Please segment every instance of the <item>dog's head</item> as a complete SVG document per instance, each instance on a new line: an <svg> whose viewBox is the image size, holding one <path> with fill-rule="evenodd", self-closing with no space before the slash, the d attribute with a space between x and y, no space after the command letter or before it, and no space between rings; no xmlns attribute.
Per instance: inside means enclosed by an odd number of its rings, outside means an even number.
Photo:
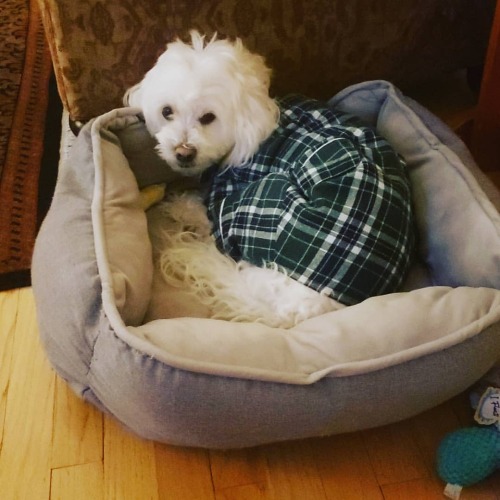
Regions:
<svg viewBox="0 0 500 500"><path fill-rule="evenodd" d="M250 158L263 140L267 138L277 125L278 108L274 100L269 97L270 70L266 65L263 58L248 51L239 39L233 42L213 37L208 43L197 31L192 31L190 45L178 40L167 45L167 49L140 83L129 89L124 99L125 104L142 109L148 130L158 141L157 151L173 169L186 175L196 175L217 162L223 165L239 165Z"/></svg>

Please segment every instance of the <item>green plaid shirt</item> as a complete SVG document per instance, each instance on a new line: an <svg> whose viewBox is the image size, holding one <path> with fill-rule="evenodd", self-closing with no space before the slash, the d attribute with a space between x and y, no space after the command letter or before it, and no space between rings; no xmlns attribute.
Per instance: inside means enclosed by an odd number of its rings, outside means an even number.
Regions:
<svg viewBox="0 0 500 500"><path fill-rule="evenodd" d="M298 96L288 96L278 102L281 110L280 125L246 164L237 167L231 166L215 173L208 197L208 212L214 224L214 234L219 249L237 260L242 259L259 266L275 263L292 278L345 304L355 304L371 296L393 292L399 287L408 269L414 241L410 186L404 162L394 151L385 139L353 117L330 109L319 102Z"/></svg>

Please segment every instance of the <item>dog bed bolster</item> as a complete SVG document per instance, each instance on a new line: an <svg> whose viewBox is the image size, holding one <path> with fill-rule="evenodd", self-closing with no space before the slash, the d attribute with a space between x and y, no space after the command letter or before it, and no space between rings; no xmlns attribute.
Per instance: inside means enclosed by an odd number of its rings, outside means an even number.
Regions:
<svg viewBox="0 0 500 500"><path fill-rule="evenodd" d="M95 119L84 128L61 165L53 202L37 238L33 260L33 283L41 340L52 364L80 395L110 413L141 436L176 444L222 448L258 445L266 442L351 431L400 420L435 405L467 388L497 362L500 345L500 197L472 163L467 151L449 129L387 82L366 82L342 91L329 103L335 110L355 115L377 130L405 161L411 183L417 233L416 259L401 292L371 297L358 304L302 322L289 330L254 324L218 321L205 318L176 318L142 322L151 297L152 257L146 217L139 203L139 187L163 181L172 182L172 172L158 156L137 109L124 108Z"/></svg>

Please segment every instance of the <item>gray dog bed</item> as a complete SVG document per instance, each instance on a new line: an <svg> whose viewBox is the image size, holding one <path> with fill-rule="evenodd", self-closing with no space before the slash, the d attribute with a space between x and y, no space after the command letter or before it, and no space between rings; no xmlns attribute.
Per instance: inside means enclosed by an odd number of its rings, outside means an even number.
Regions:
<svg viewBox="0 0 500 500"><path fill-rule="evenodd" d="M33 285L42 340L52 365L77 393L143 437L174 444L218 448L244 447L275 441L354 431L404 419L440 403L467 388L495 364L500 354L500 196L476 168L463 144L445 125L385 81L374 81L351 87L331 99L330 106L355 114L376 128L408 162L418 229L419 258L401 292L371 298L355 305L311 319L287 330L262 325L193 318L160 319L142 324L151 296L153 262L145 215L139 205L139 186L172 179L169 171L153 150L154 145L136 111L129 108L115 110L92 121L80 133L67 160L62 162L54 200L37 239L33 263Z"/></svg>

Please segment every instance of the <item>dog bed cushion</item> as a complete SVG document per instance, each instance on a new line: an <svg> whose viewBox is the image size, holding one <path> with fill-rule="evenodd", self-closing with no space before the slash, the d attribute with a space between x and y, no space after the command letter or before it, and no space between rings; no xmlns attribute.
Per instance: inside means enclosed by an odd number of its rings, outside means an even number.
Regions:
<svg viewBox="0 0 500 500"><path fill-rule="evenodd" d="M259 266L272 262L294 279L344 304L352 305L372 296L396 291L407 274L414 242L410 186L404 161L377 132L349 114L336 111L312 99L292 95L279 100L280 124L249 161L238 167L227 167L214 176L208 198L209 213L214 223L216 241L221 250L237 260L241 259Z"/></svg>
<svg viewBox="0 0 500 500"><path fill-rule="evenodd" d="M76 140L67 159L62 162L53 202L37 239L33 261L33 284L41 337L51 363L76 392L144 437L174 444L220 448L250 446L268 442L358 430L400 420L434 406L466 389L496 363L500 349L500 223L498 194L476 168L464 146L447 127L388 83L376 80L348 88L328 103L333 109L354 114L381 133L406 162L410 177L418 236L418 259L401 291L367 299L360 303L311 319L287 330L256 324L226 322L204 318L159 319L142 324L150 300L153 265L145 215L139 204L139 187L172 179L172 173L154 152L154 145L136 109L117 109L88 123Z"/></svg>

